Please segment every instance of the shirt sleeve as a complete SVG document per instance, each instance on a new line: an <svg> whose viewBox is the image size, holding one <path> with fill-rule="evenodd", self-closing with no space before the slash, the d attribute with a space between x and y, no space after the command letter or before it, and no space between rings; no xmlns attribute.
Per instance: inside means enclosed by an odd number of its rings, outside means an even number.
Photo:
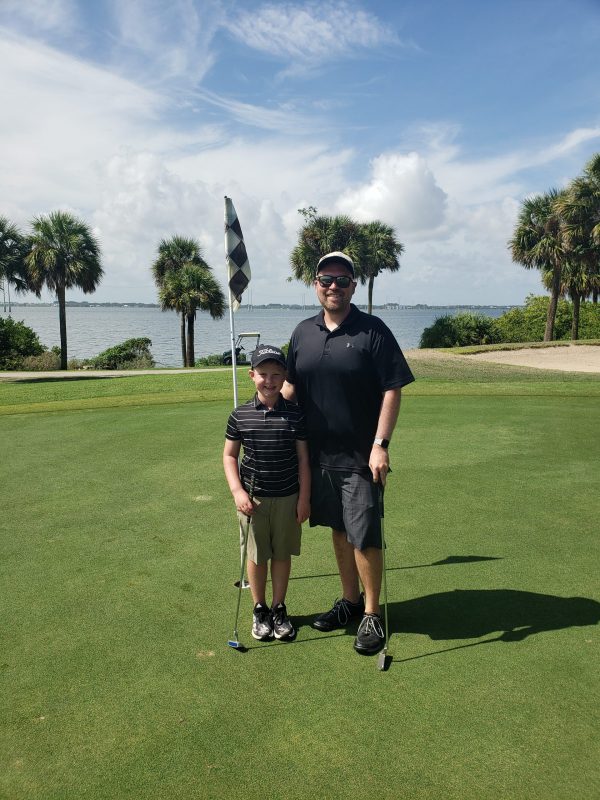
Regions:
<svg viewBox="0 0 600 800"><path fill-rule="evenodd" d="M230 414L227 424L225 436L227 440L238 441L242 439L241 435L239 431L237 421L236 413L235 411Z"/></svg>
<svg viewBox="0 0 600 800"><path fill-rule="evenodd" d="M395 337L386 325L382 322L374 332L372 350L373 363L379 379L382 392L392 389L400 388L411 383L415 380L414 376Z"/></svg>
<svg viewBox="0 0 600 800"><path fill-rule="evenodd" d="M295 384L296 380L296 362L295 357L296 335L296 330L292 334L289 344L286 362L286 366L287 370L286 379L290 384Z"/></svg>

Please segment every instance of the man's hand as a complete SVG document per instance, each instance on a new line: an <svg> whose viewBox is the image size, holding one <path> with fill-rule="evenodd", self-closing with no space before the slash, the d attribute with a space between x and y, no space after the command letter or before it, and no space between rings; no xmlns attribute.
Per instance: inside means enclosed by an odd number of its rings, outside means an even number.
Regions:
<svg viewBox="0 0 600 800"><path fill-rule="evenodd" d="M373 477L373 481L376 483L381 482L382 486L385 486L388 470L389 472L389 454L387 449L377 445L373 445L369 460L369 464Z"/></svg>
<svg viewBox="0 0 600 800"><path fill-rule="evenodd" d="M238 511L248 516L252 515L254 512L254 507L247 492L242 488L241 488L233 493L234 502Z"/></svg>

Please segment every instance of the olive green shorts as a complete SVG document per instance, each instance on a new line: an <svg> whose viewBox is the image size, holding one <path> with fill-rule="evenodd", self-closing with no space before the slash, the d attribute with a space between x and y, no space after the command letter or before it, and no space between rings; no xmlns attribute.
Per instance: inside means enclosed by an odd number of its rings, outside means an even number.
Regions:
<svg viewBox="0 0 600 800"><path fill-rule="evenodd" d="M298 498L298 493L283 497L255 497L253 501L255 510L250 519L247 558L257 564L265 564L269 559L286 560L292 555L300 555L301 527L296 518L296 510ZM240 524L240 540L243 547L245 534L248 525L246 515L238 511L238 516Z"/></svg>

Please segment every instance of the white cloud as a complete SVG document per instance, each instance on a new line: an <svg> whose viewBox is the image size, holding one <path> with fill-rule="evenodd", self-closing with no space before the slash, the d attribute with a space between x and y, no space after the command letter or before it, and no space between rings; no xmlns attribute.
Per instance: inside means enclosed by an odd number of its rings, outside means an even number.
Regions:
<svg viewBox="0 0 600 800"><path fill-rule="evenodd" d="M372 177L363 186L348 190L342 195L337 203L338 210L355 218L360 221L382 220L404 232L416 233L433 230L443 223L446 201L446 195L439 186L425 159L416 152L407 154L391 153L381 155L374 159L371 166Z"/></svg>
<svg viewBox="0 0 600 800"><path fill-rule="evenodd" d="M314 66L340 58L353 58L362 50L400 43L396 34L380 23L376 17L345 2L309 2L301 5L287 3L267 4L251 11L238 8L227 25L230 34L245 45L283 60L306 66Z"/></svg>
<svg viewBox="0 0 600 800"><path fill-rule="evenodd" d="M4 20L13 26L20 25L25 30L34 29L43 32L55 31L65 34L74 28L79 17L77 8L74 0L25 0L3 0L0 4L0 20Z"/></svg>
<svg viewBox="0 0 600 800"><path fill-rule="evenodd" d="M115 64L137 72L145 80L168 80L179 77L192 86L201 80L215 62L212 41L221 24L222 14L219 0L203 0L200 12L192 0L171 0L167 4L161 0L111 0L118 31L118 36L114 56Z"/></svg>

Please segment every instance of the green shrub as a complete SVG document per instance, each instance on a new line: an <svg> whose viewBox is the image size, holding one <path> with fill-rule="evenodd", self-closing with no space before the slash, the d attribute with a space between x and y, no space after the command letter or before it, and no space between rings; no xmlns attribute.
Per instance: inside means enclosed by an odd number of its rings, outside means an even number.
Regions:
<svg viewBox="0 0 600 800"><path fill-rule="evenodd" d="M526 299L524 307L511 309L499 317L496 321L497 328L500 333L500 342L530 342L543 341L546 323L547 312L550 300L549 296L539 296L529 295ZM562 339L570 338L572 315L572 304L564 300L559 300L555 322L555 339Z"/></svg>
<svg viewBox="0 0 600 800"><path fill-rule="evenodd" d="M114 370L152 368L156 364L149 349L152 344L151 339L143 337L129 339L120 344L107 349L96 356L87 360L87 365L97 369L110 369Z"/></svg>
<svg viewBox="0 0 600 800"><path fill-rule="evenodd" d="M205 357L198 358L195 362L195 366L199 367L218 366L223 365L223 358L222 354L212 354Z"/></svg>
<svg viewBox="0 0 600 800"><path fill-rule="evenodd" d="M55 354L54 349L37 355L28 356L23 359L22 365L22 369L29 371L55 371L60 370L61 359L60 358L60 352Z"/></svg>
<svg viewBox="0 0 600 800"><path fill-rule="evenodd" d="M580 310L579 335L580 339L600 339L600 304L587 302L581 304Z"/></svg>
<svg viewBox="0 0 600 800"><path fill-rule="evenodd" d="M420 348L450 347L497 343L501 340L495 324L495 320L485 315L465 312L454 315L445 315L436 319L434 323L423 331L420 341Z"/></svg>
<svg viewBox="0 0 600 800"><path fill-rule="evenodd" d="M9 317L0 319L0 369L11 370L22 368L24 358L31 356L40 356L45 350L36 333L22 322L18 322Z"/></svg>

